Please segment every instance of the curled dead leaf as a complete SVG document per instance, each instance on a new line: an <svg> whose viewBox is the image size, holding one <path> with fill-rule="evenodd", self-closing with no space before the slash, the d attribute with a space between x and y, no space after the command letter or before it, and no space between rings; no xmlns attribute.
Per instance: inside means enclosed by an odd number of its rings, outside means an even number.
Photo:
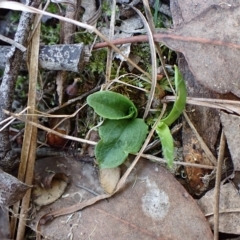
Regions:
<svg viewBox="0 0 240 240"><path fill-rule="evenodd" d="M57 157L52 157L54 158L47 158L39 159L36 163L35 169L34 184L35 185L32 194L33 199L34 203L40 206L46 205L51 203L57 200L64 192L66 188L69 181L69 179L66 173L65 174L67 166L60 162L61 159Z"/></svg>
<svg viewBox="0 0 240 240"><path fill-rule="evenodd" d="M61 197L61 196L64 192L67 186L67 182L63 181L59 179L53 179L51 182L51 188L43 188L39 185L36 185L34 188L32 193L33 201L36 205L41 206L47 205L51 203L56 201L57 199Z"/></svg>

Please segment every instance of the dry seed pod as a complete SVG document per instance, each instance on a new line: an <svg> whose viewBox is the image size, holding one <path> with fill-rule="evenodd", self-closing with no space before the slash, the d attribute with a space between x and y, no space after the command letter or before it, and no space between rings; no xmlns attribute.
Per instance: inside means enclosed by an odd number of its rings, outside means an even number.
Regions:
<svg viewBox="0 0 240 240"><path fill-rule="evenodd" d="M102 169L99 170L99 177L100 183L105 192L109 194L112 194L114 191L120 178L120 168L118 167L114 168L110 168Z"/></svg>
<svg viewBox="0 0 240 240"><path fill-rule="evenodd" d="M78 87L78 82L82 79L78 78L75 78L73 83L66 88L66 93L70 96L76 96L78 93L79 88Z"/></svg>

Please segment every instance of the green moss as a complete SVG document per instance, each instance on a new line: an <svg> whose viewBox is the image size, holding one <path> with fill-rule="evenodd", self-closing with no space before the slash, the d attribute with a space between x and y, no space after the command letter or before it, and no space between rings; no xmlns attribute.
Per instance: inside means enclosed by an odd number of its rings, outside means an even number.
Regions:
<svg viewBox="0 0 240 240"><path fill-rule="evenodd" d="M55 13L53 14L58 13L59 10L57 4L52 3L51 2L47 8L47 11L51 13Z"/></svg>
<svg viewBox="0 0 240 240"><path fill-rule="evenodd" d="M59 36L60 28L60 24L56 24L56 27L51 26L47 26L44 24L42 24L41 27L41 41L44 42L45 45L51 45L58 44L59 42Z"/></svg>
<svg viewBox="0 0 240 240"><path fill-rule="evenodd" d="M104 74L106 70L106 66L107 50L105 49L101 49L97 51L93 51L88 65L86 66L86 70L91 72L92 73Z"/></svg>
<svg viewBox="0 0 240 240"><path fill-rule="evenodd" d="M92 44L94 40L94 34L84 31L85 32L79 32L74 35L74 42L77 43L84 43L86 45Z"/></svg>

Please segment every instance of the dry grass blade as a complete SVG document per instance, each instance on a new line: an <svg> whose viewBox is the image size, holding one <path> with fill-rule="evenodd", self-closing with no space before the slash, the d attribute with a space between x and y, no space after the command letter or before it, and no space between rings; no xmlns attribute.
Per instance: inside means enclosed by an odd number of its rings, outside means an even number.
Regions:
<svg viewBox="0 0 240 240"><path fill-rule="evenodd" d="M240 115L240 101L229 100L221 99L215 99L203 98L199 98L187 97L187 104L189 104L214 108L225 110L229 112L234 112ZM164 103L170 102L174 102L176 99L176 97L174 96L167 96L161 101Z"/></svg>
<svg viewBox="0 0 240 240"><path fill-rule="evenodd" d="M163 58L161 49L159 43L160 42L155 41L155 45L157 53L161 63L161 65L163 69L165 75L171 88L173 93L175 94L175 90L174 90L172 85L167 71L165 66L165 62ZM147 0L143 0L143 4L144 4L145 11L149 24L150 27L153 34L156 34L155 27L152 15L150 8L149 3Z"/></svg>
<svg viewBox="0 0 240 240"><path fill-rule="evenodd" d="M201 137L192 123L188 116L186 112L184 110L183 114L186 120L191 128L195 134L203 150L206 154L208 158L212 163L215 167L217 165L217 161L213 154L212 153L209 149L206 144Z"/></svg>
<svg viewBox="0 0 240 240"><path fill-rule="evenodd" d="M146 29L149 40L150 49L151 55L152 69L151 84L151 88L149 94L148 102L147 103L143 117L144 120L147 116L151 106L154 96L157 80L157 68L156 51L155 46L153 38L153 35L150 27L144 16L137 8L133 7L132 7L138 14L143 22L145 29Z"/></svg>
<svg viewBox="0 0 240 240"><path fill-rule="evenodd" d="M96 142L91 141L80 138L74 137L68 135L62 134L49 128L48 128L37 123L29 120L24 117L8 112L10 111L3 110L5 113L10 115L17 119L21 120L23 122L31 124L31 125L43 130L47 132L48 133L52 133L60 137L71 140L75 141L92 145L96 145Z"/></svg>
<svg viewBox="0 0 240 240"><path fill-rule="evenodd" d="M240 213L240 208L230 208L228 209L221 210L220 209L219 214L232 213ZM212 212L205 214L205 217L209 217L215 214Z"/></svg>
<svg viewBox="0 0 240 240"><path fill-rule="evenodd" d="M205 165L201 164L188 163L188 162L173 161L173 165L178 165L192 167L208 169L212 169L213 170L217 168L214 166ZM142 154L142 157L147 159L151 161L153 161L159 163L163 163L167 164L167 161L164 159L157 157L153 155L147 154Z"/></svg>
<svg viewBox="0 0 240 240"><path fill-rule="evenodd" d="M111 14L110 28L109 35L109 39L112 40L114 35L115 23L115 16L116 10L115 12L116 6L116 0L114 0L112 1ZM108 48L107 60L106 69L106 83L110 82L111 74L111 69L113 57L113 50Z"/></svg>
<svg viewBox="0 0 240 240"><path fill-rule="evenodd" d="M223 130L221 134L219 153L218 156L217 172L216 175L215 188L215 192L214 215L214 240L218 240L219 236L219 210L220 194L221 176L222 170L222 166L224 158L225 149L226 145L226 139L224 135Z"/></svg>
<svg viewBox="0 0 240 240"><path fill-rule="evenodd" d="M12 117L10 117L0 122L0 125L4 124L5 122L9 122L3 126L0 130L0 132L12 123L15 119ZM26 108L20 112L20 114L25 112L29 107Z"/></svg>
<svg viewBox="0 0 240 240"><path fill-rule="evenodd" d="M4 36L0 34L0 40L5 41L3 42L9 43L9 44L14 46L23 52L27 51L26 50L26 48L22 45L11 39Z"/></svg>

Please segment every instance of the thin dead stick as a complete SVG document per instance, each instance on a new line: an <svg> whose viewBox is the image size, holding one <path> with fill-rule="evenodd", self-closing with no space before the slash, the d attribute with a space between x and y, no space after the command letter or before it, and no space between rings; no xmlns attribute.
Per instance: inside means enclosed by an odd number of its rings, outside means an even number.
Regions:
<svg viewBox="0 0 240 240"><path fill-rule="evenodd" d="M208 38L195 37L183 36L168 32L167 33L165 30L161 33L159 33L153 34L154 41L157 42L164 42L164 40L168 40L168 39L172 40L176 40L185 42L189 42L206 44L222 46L235 49L240 49L240 44L235 44L235 43L217 40L207 39ZM148 36L146 35L137 35L139 36L127 37L129 38L124 38L113 40L112 39L111 44L118 45L127 43L146 42L148 41ZM110 45L106 42L102 42L94 45L93 49L97 49L105 47L107 47Z"/></svg>
<svg viewBox="0 0 240 240"><path fill-rule="evenodd" d="M215 157L209 149L206 144L203 140L201 136L199 134L189 118L186 112L184 110L183 114L191 129L192 129L196 136L203 150L206 154L207 156L214 166L218 165L217 164L217 161Z"/></svg>
<svg viewBox="0 0 240 240"><path fill-rule="evenodd" d="M4 36L0 34L0 40L1 40L14 46L23 52L27 51L26 50L26 47L25 47L22 45L11 39Z"/></svg>
<svg viewBox="0 0 240 240"><path fill-rule="evenodd" d="M240 106L240 101L233 100L219 99L203 98L187 97L187 101L189 101L189 103L195 102L197 103L198 101L203 102L216 103L220 103L224 104L226 103L231 104L235 104ZM172 102L176 101L176 97L174 96L166 96L165 98L160 101L165 102Z"/></svg>
<svg viewBox="0 0 240 240"><path fill-rule="evenodd" d="M13 122L15 119L12 117L8 117L10 118L7 118L4 120L0 122L0 126L1 125L6 122L9 121L8 123L3 126L0 130L0 132ZM29 109L29 107L26 107L26 108L22 110L19 114L21 114L25 112L25 111Z"/></svg>
<svg viewBox="0 0 240 240"><path fill-rule="evenodd" d="M143 88L138 87L134 85L132 85L126 82L120 80L120 79L126 77L127 75L130 79L130 77L138 78L143 81L148 83L151 84L151 82L146 79L142 78L141 76L137 76L137 75L130 73L126 73L128 74L124 74L120 76L119 76L111 81L106 88L107 89L109 89L111 86L112 85L115 83L120 83L125 85L139 90L144 92L149 93L149 90L147 90Z"/></svg>
<svg viewBox="0 0 240 240"><path fill-rule="evenodd" d="M150 49L151 57L152 72L151 77L151 88L149 94L148 100L146 105L143 117L144 120L146 118L148 114L153 100L157 82L157 68L156 51L155 44L153 38L153 33L151 30L151 25L150 27L146 19L142 13L136 8L132 6L130 7L135 10L140 17L142 21L147 32Z"/></svg>
<svg viewBox="0 0 240 240"><path fill-rule="evenodd" d="M240 213L240 208L231 208L229 209L224 209L219 211L219 214L234 213ZM213 212L205 214L205 217L210 217L214 215L214 213Z"/></svg>
<svg viewBox="0 0 240 240"><path fill-rule="evenodd" d="M78 112L84 107L87 105L86 103L73 113L69 115L59 114L60 115L52 114L45 113L35 109L36 115L35 113L31 114L27 113L28 114L24 114L22 113L23 111L19 113L15 113L17 117L18 116L34 116L38 117L55 118L70 118L75 117ZM12 119L14 117L8 117ZM26 109L30 108L31 107L27 107Z"/></svg>
<svg viewBox="0 0 240 240"><path fill-rule="evenodd" d="M54 130L55 129L61 124L68 119L75 117L78 113L80 111L88 104L86 103L78 109L72 114L67 116L56 124L52 129Z"/></svg>
<svg viewBox="0 0 240 240"><path fill-rule="evenodd" d="M208 107L212 108L216 108L232 112L236 112L236 113L240 114L240 101L229 100L219 99L198 98L197 98L187 97L187 101L186 99L187 104L190 104L195 105ZM176 97L174 96L166 96L165 98L160 101L163 103L174 102L176 101Z"/></svg>
<svg viewBox="0 0 240 240"><path fill-rule="evenodd" d="M32 125L49 133L52 133L56 135L66 139L75 141L92 145L96 145L97 144L96 142L84 139L71 136L62 134L58 132L46 127L39 124L35 122L28 120L24 117L15 115L15 114L8 112L10 111L3 110L6 114L10 115L26 123L28 123Z"/></svg>
<svg viewBox="0 0 240 240"><path fill-rule="evenodd" d="M171 89L175 96L176 94L176 93L173 87L171 82L167 71L166 70L165 64L162 53L158 40L157 43L155 40L155 45L156 51L160 60L163 71L167 79ZM152 14L150 9L149 2L148 0L143 0L144 7L147 19L152 32L154 35L156 32L156 31L154 23Z"/></svg>
<svg viewBox="0 0 240 240"><path fill-rule="evenodd" d="M36 24L35 23L34 28L32 32L31 33L31 34L28 39L28 45L32 39L33 36L41 20L43 15L41 14L37 17ZM50 0L47 0L47 1L43 9L41 10L45 11L49 5L50 4Z"/></svg>
<svg viewBox="0 0 240 240"><path fill-rule="evenodd" d="M110 81L111 76L111 72L113 57L113 49L109 48L108 49L107 57L106 70L106 83L107 85ZM110 23L109 38L110 39L112 40L114 36L115 22L116 5L116 0L114 0L112 1L111 10L111 19Z"/></svg>
<svg viewBox="0 0 240 240"><path fill-rule="evenodd" d="M98 86L85 93L80 96L77 97L73 99L71 99L66 102L60 106L53 108L46 112L48 113L48 114L56 111L69 105L76 102L77 101L81 100L91 94L101 89L101 88L102 87Z"/></svg>
<svg viewBox="0 0 240 240"><path fill-rule="evenodd" d="M37 128L29 124L26 124L24 135L23 146L21 154L21 159L19 167L18 175L18 179L20 179L28 185L32 185L33 178L34 172L34 168L36 155L37 137ZM39 45L40 43L40 25L38 24L35 32L32 37L31 45L30 46L31 52L30 54L31 60L29 64L29 79L30 79L29 83L28 104L30 106L29 113L34 113L36 106L36 93L38 74ZM24 238L28 213L31 197L31 189L29 189L23 198L21 202L19 222L18 223L16 240L21 240ZM37 122L37 117L35 116L33 117L29 117L33 122ZM35 17L34 26L37 22L37 17Z"/></svg>
<svg viewBox="0 0 240 240"><path fill-rule="evenodd" d="M217 168L214 166L205 165L201 164L197 164L184 162L177 161L173 161L173 165L177 165L193 167L200 168L208 169L212 169L213 170ZM144 158L149 159L147 160L153 161L159 163L163 163L167 164L167 161L165 159L161 158L148 154L142 154L141 156Z"/></svg>
<svg viewBox="0 0 240 240"><path fill-rule="evenodd" d="M223 130L222 130L220 142L220 146L218 155L218 159L217 168L215 185L214 198L215 199L214 206L214 240L218 240L219 238L219 210L220 194L221 176L222 171L222 167L224 156L226 144L226 139Z"/></svg>
<svg viewBox="0 0 240 240"><path fill-rule="evenodd" d="M149 91L143 88L138 87L134 85L132 85L128 83L121 81L122 80L113 79L109 85L107 86L108 90L112 84L113 85L115 83L119 83L127 86L133 88L137 89L146 93L149 93ZM120 75L119 79L121 77Z"/></svg>

